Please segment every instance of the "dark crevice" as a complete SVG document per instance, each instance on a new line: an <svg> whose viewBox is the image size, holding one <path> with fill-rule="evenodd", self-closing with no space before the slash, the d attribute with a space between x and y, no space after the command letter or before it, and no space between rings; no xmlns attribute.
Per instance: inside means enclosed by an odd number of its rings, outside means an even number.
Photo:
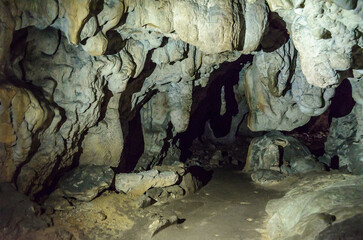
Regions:
<svg viewBox="0 0 363 240"><path fill-rule="evenodd" d="M238 112L238 103L235 98L233 87L239 82L239 73L245 64L252 61L252 55L243 55L236 61L231 63L227 62L221 64L220 67L211 74L208 84L205 88L195 87L193 91L193 98L191 110L191 114L188 127L186 131L177 135L177 138L180 139L181 159L184 162L191 154L189 149L195 139L199 139L203 135L206 123L209 121L214 135L217 137L221 137L227 135L231 129L232 119ZM221 103L221 90L223 86L225 90L226 112L222 115L220 115Z"/></svg>
<svg viewBox="0 0 363 240"><path fill-rule="evenodd" d="M125 172L129 172L133 170L144 151L144 144L140 111L141 107L155 95L158 91L152 89L145 93L143 100L139 102L136 106L132 106L132 98L134 94L140 92L145 81L153 72L156 66L156 64L152 62L151 58L153 51L152 49L147 55L143 72L135 79L130 79L123 94L121 95L119 105L119 110L120 122L124 138L124 146L119 166L113 169L116 173Z"/></svg>
<svg viewBox="0 0 363 240"><path fill-rule="evenodd" d="M107 84L106 84L103 89L104 94L104 98L101 104L100 109L100 116L96 124L96 126L105 118L108 106L110 101L113 96L113 93L108 89Z"/></svg>

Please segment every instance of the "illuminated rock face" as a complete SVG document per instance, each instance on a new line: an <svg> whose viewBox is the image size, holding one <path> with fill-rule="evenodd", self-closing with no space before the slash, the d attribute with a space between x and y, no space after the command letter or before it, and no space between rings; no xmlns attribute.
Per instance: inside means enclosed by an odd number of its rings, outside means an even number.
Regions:
<svg viewBox="0 0 363 240"><path fill-rule="evenodd" d="M294 44L300 55L302 71L306 77L308 83L318 87L326 88L339 85L340 81L349 76L348 70L353 69L361 69L361 63L354 61L356 54L361 55L357 49L362 48L362 37L357 33L362 31L362 18L363 14L361 6L355 6L343 7L345 2L349 2L353 3L354 1L332 1L338 4L335 4L330 1L298 0L282 0L284 1L267 0L272 11L277 11L286 22Z"/></svg>
<svg viewBox="0 0 363 240"><path fill-rule="evenodd" d="M14 182L19 190L32 195L40 192L52 185L56 175L71 166L91 164L119 168L126 167L130 171L136 166L146 170L155 165L178 160L180 151L177 135L189 129L191 116L204 96L196 94L209 84L210 75L225 62L234 62L243 54L254 54L253 63L240 74L240 85L235 89L240 109L247 109L246 101L250 109L248 126L254 131L273 130L291 130L308 122L311 116L318 116L328 108L336 87L344 77L350 77L353 86L360 86L361 70L362 37L361 4L348 5L343 1L321 1L305 0L284 1L242 0L226 1L166 0L158 1L104 0L14 1L0 0L0 146L1 182ZM287 31L271 22L279 16L271 14L269 10L276 11L281 17L291 38L286 34L283 41L277 41L271 33ZM362 111L360 92L355 91L357 117ZM132 151L141 151L139 163L128 163L130 156L138 155ZM357 118L357 132L362 133L362 120ZM229 107L225 101L220 113L225 114ZM141 148L134 150L137 135ZM232 126L237 126L241 118L237 117ZM227 97L220 97L224 102Z"/></svg>

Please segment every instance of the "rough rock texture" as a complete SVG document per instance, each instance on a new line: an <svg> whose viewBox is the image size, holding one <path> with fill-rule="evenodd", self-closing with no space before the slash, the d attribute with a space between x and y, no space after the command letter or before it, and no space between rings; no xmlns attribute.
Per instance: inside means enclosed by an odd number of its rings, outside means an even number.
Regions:
<svg viewBox="0 0 363 240"><path fill-rule="evenodd" d="M52 119L54 115L53 107L46 104L44 99L39 100L31 91L21 87L17 87L9 83L3 82L0 89L1 112L0 113L0 140L1 144L0 161L0 182L7 182L11 181L15 174L18 167L25 164L31 156L32 147L37 144L38 136L42 134L51 124Z"/></svg>
<svg viewBox="0 0 363 240"><path fill-rule="evenodd" d="M137 205L143 206L143 202L150 198L154 201L167 201L167 200L179 198L187 194L194 193L202 186L202 182L200 181L190 172L186 168L181 162L176 162L172 165L155 166L152 170L135 173L125 173L117 174L115 182L116 190L131 195L139 196L145 193L146 198L141 196L137 202Z"/></svg>
<svg viewBox="0 0 363 240"><path fill-rule="evenodd" d="M324 170L324 166L316 161L314 157L310 152L307 147L294 138L289 136L284 136L281 132L274 131L267 134L262 137L254 138L251 143L249 149L245 167L243 171L246 172L261 170L271 170L281 172L286 174L303 173L314 171L319 171ZM262 176L257 176L253 177L259 180ZM266 172L274 178L277 177Z"/></svg>
<svg viewBox="0 0 363 240"><path fill-rule="evenodd" d="M113 170L107 166L85 165L77 168L71 171L66 173L60 180L59 185L65 197L72 198L83 201L90 201L96 197L100 193L105 190L109 188L113 180L114 174Z"/></svg>
<svg viewBox="0 0 363 240"><path fill-rule="evenodd" d="M159 31L174 38L179 38L184 41L199 48L205 53L210 54L234 50L242 50L246 53L256 49L264 31L267 20L267 9L264 1L260 0L256 1L218 1L214 0L206 2L204 1L161 1L163 2L142 0L133 3L135 23L137 27L143 26L147 29ZM184 23L189 21L189 25Z"/></svg>
<svg viewBox="0 0 363 240"><path fill-rule="evenodd" d="M310 116L316 116L322 114L330 105L330 100L334 94L334 89L322 89L311 85L307 83L305 77L302 73L300 67L300 61L291 40L273 52L259 52L254 56L253 65L247 69L245 76L245 89L247 100L250 110L248 118L248 126L252 131L275 130L291 130L305 124L310 120Z"/></svg>
<svg viewBox="0 0 363 240"><path fill-rule="evenodd" d="M308 83L323 88L331 86L335 86L346 77L346 71L352 69L359 69L353 61L356 49L362 48L362 35L357 33L362 33L362 17L357 6L357 11L349 10L344 9L343 1L332 1L314 0L267 0L272 11L277 11L287 23L291 37L300 55L301 65L302 71L306 77Z"/></svg>
<svg viewBox="0 0 363 240"><path fill-rule="evenodd" d="M363 116L362 112L363 104L361 95L363 83L360 75L360 79L351 78L352 92L352 96L356 102L351 112L347 115L336 118L332 118L332 123L331 123L328 137L325 143L325 154L319 160L331 166L335 164L337 168L347 168L351 172L355 174L363 174L363 162L362 121ZM337 163L334 163L333 158L337 157L338 159Z"/></svg>
<svg viewBox="0 0 363 240"><path fill-rule="evenodd" d="M44 195L60 176L71 167L90 164L112 166L120 173L122 166L127 165L127 170L139 169L148 170L157 165L175 162L185 152L179 140L180 134L188 130L191 118L203 96L195 94L208 85L212 74L225 62L234 62L244 54L255 54L254 62L235 87L239 114L233 113L231 130L224 138L210 133L213 123L205 125L207 139L227 144L234 140L234 136L247 109L244 94L239 92L244 89L250 107L249 126L253 131L272 130L291 130L306 123L310 117L319 115L328 108L334 89L343 77L349 77L359 86L362 50L361 1L347 5L344 1L280 0L252 0L221 1L169 0L158 1L82 0L48 0L16 1L0 0L0 182L14 182L19 191L33 196ZM228 113L228 90L225 86L218 97L221 103L220 114ZM360 152L360 139L352 143L353 155ZM292 39L288 40L288 35L283 22L277 15L269 13L268 5L281 16ZM362 120L359 116L357 132L362 133ZM140 142L139 147L134 154L133 142ZM362 112L362 104L358 104L356 117ZM355 91L358 97L361 91Z"/></svg>
<svg viewBox="0 0 363 240"><path fill-rule="evenodd" d="M363 232L361 228L361 224L363 220L363 214L358 214L355 216L347 219L339 223L336 223L331 226L330 226L323 231L319 233L319 235L315 238L318 240L332 240L337 238L337 237L341 239L359 239L363 234Z"/></svg>
<svg viewBox="0 0 363 240"><path fill-rule="evenodd" d="M107 109L103 119L97 123L97 125L89 129L82 143L82 153L79 160L80 165L88 164L101 165L105 165L113 167L118 167L120 161L124 143L123 135L120 123L120 118L118 109L120 94L112 95L108 103Z"/></svg>
<svg viewBox="0 0 363 240"><path fill-rule="evenodd" d="M326 231L329 229L339 228L339 223L346 220L362 212L363 210L363 205L361 200L363 196L362 186L363 182L362 176L358 176L343 174L327 174L325 175L307 177L303 179L281 199L273 200L269 201L266 207L266 211L270 217L267 226L268 234L271 239L314 239L320 234L327 234L322 232L325 228L329 227Z"/></svg>
<svg viewBox="0 0 363 240"><path fill-rule="evenodd" d="M115 182L116 190L133 195L140 195L144 193L149 189L153 187L157 188L158 187L165 187L173 185L177 182L179 178L178 174L171 171L158 172L157 170L150 170L145 172L135 173L117 174Z"/></svg>
<svg viewBox="0 0 363 240"><path fill-rule="evenodd" d="M40 206L33 202L31 202L27 196L16 191L10 184L2 183L0 186L0 238L4 240L10 240L17 239L22 240L28 239L33 240L38 239L42 240L43 239L71 239L75 236L65 229L56 227L50 227L53 225L50 217L41 214L42 210Z"/></svg>

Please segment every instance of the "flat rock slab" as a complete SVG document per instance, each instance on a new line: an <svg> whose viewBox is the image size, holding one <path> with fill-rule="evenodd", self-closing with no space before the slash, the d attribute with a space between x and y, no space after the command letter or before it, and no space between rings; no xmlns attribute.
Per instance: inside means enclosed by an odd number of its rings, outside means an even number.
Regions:
<svg viewBox="0 0 363 240"><path fill-rule="evenodd" d="M84 165L77 168L65 174L60 181L59 185L66 198L67 197L71 197L83 201L90 201L96 197L99 193L106 189L110 187L114 176L113 170L108 166Z"/></svg>
<svg viewBox="0 0 363 240"><path fill-rule="evenodd" d="M128 194L135 195L140 195L144 193L149 189L153 187L165 187L173 185L178 181L179 177L177 173L170 171L160 172L156 170L150 170L145 172L135 173L122 173L116 175L115 185L117 191L121 191Z"/></svg>

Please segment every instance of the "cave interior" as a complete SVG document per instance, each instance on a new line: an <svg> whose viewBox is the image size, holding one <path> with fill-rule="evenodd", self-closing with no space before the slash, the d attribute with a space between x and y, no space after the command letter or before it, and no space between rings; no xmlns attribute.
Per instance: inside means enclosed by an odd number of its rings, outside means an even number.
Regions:
<svg viewBox="0 0 363 240"><path fill-rule="evenodd" d="M359 240L363 238L363 0L62 0L0 0L0 240L50 239L59 240L148 240L241 240L245 239L296 240Z"/></svg>

